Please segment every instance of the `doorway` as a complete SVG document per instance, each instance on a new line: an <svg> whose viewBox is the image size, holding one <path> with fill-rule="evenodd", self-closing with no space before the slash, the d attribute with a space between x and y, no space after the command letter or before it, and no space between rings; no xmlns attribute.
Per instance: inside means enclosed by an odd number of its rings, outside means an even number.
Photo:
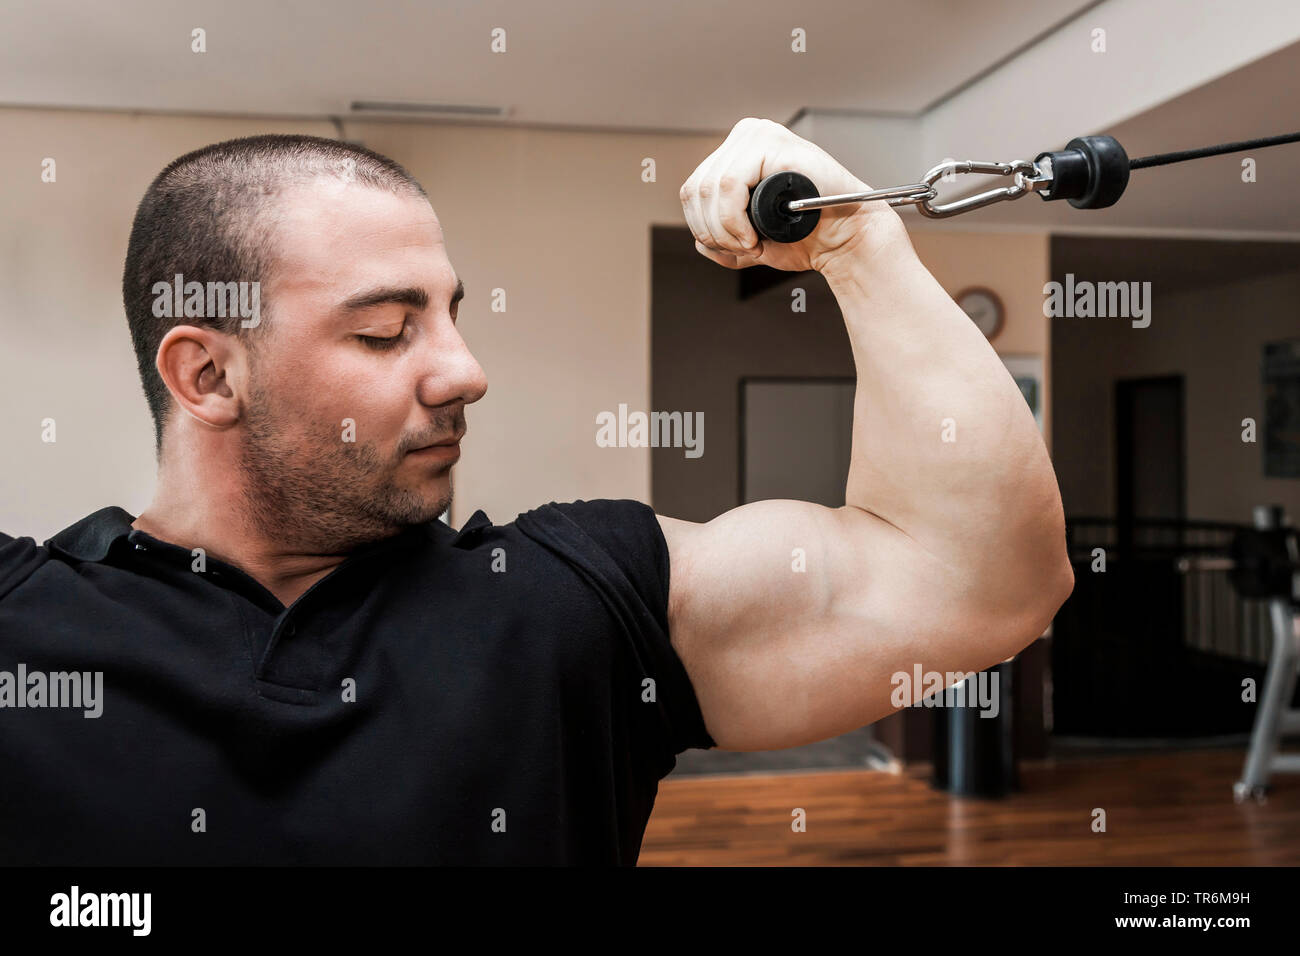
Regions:
<svg viewBox="0 0 1300 956"><path fill-rule="evenodd" d="M1185 483L1184 378L1180 375L1168 376L1117 380L1115 384L1116 488L1116 517L1119 548L1126 553L1132 548L1135 520L1183 521L1186 517Z"/></svg>

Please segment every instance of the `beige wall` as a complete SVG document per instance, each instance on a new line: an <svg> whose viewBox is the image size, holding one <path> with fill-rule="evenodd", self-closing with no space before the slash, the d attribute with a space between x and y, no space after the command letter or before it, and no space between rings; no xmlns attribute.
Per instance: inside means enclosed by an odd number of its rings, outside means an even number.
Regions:
<svg viewBox="0 0 1300 956"><path fill-rule="evenodd" d="M1263 344L1300 336L1295 304L1300 293L1300 245L1183 240L1165 242L1075 239L1058 243L1056 273L1072 272L1077 278L1095 282L1098 275L1127 282L1139 277L1151 282L1150 326L1135 330L1129 321L1103 318L1056 317L1057 401L1052 413L1059 431L1056 461L1067 516L1114 516L1116 508L1115 383L1122 380L1181 374L1184 382L1184 409L1186 518L1195 520L1250 523L1255 504L1283 504L1294 522L1300 514L1300 481L1263 476L1262 443L1265 413L1261 374ZM1250 417L1257 423L1257 442L1243 443L1241 422Z"/></svg>
<svg viewBox="0 0 1300 956"><path fill-rule="evenodd" d="M653 450L653 506L662 514L694 521L706 521L739 505L739 380L748 376L850 377L855 374L850 344L840 310L826 283L819 276L791 278L750 298L740 299L738 276L697 255L685 228L656 230L652 328L653 406L656 410L704 413L704 455L690 460L677 448ZM1042 312L1042 289L1049 271L1049 244L1047 235L917 232L911 234L919 258L951 296L974 284L991 288L1002 299L1007 312L1004 330L992 342L999 353L1043 355L1045 381L1049 374L1047 321ZM804 288L807 312L791 312L791 291ZM1049 396L1046 380L1044 410Z"/></svg>
<svg viewBox="0 0 1300 956"><path fill-rule="evenodd" d="M984 286L996 293L1003 303L1006 314L1004 327L991 342L998 355L1037 355L1043 358L1043 431L1048 450L1052 448L1050 430L1051 387L1050 325L1043 313L1043 287L1050 275L1050 242L1047 233L985 233L965 231L914 230L912 234L913 245L919 257L950 296L956 296L967 287Z"/></svg>
<svg viewBox="0 0 1300 956"><path fill-rule="evenodd" d="M403 163L426 186L444 228L450 256L467 287L460 328L490 379L488 395L468 411L469 432L455 476L454 525L481 507L499 524L544 501L602 497L651 498L649 449L596 447L595 416L601 410L650 409L650 235L652 223L682 225L677 189L721 137L553 131L442 124L348 123L346 134ZM223 139L271 131L336 135L331 124L223 118L0 109L6 136L0 157L0 372L6 413L0 417L0 531L42 540L85 514L112 503L138 515L151 498L154 481L152 431L120 302L121 270L133 212L149 181L170 161L185 152ZM919 254L950 294L967 285L990 285L1008 305L1008 326L994 345L1002 352L1047 353L1040 289L1047 267L1046 237L926 232L913 236ZM490 289L506 289L507 313L489 311ZM40 182L44 157L57 161L57 183ZM657 182L640 181L644 156L657 161ZM57 442L41 441L41 421L55 419Z"/></svg>
<svg viewBox="0 0 1300 956"><path fill-rule="evenodd" d="M681 222L678 187L722 137L577 132L393 123L347 124L346 134L401 162L425 185L444 228L451 260L468 287L459 327L489 377L488 395L468 411L469 432L455 476L454 525L481 507L499 524L545 501L624 496L649 501L648 449L599 449L594 442L596 413L626 403L632 408L649 408L649 226ZM223 139L271 131L336 135L328 123L0 109L5 137L0 152L0 371L6 413L0 417L0 531L44 539L76 519L110 503L138 514L151 498L154 479L153 438L119 295L122 267L133 211L149 182L168 162L185 152ZM506 289L507 313L488 310L491 288ZM41 183L41 160L56 159L58 183ZM657 182L640 181L644 156L657 161ZM57 442L41 442L41 421L56 419Z"/></svg>

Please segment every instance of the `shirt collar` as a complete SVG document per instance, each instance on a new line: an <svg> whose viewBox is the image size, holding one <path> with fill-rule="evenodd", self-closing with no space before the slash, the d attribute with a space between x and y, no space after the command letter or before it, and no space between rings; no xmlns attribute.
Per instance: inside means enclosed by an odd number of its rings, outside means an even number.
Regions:
<svg viewBox="0 0 1300 956"><path fill-rule="evenodd" d="M59 532L45 542L45 547L80 561L101 562L107 557L115 543L124 538L131 544L149 543L156 548L182 550L188 561L190 552L168 542L162 541L132 526L137 517L118 506L107 506L83 518ZM438 522L429 523L443 528L442 534L453 533L452 545L459 547L471 544L479 532L493 525L483 510L479 508L465 523L458 533ZM395 543L410 535L423 526L415 526L402 533L376 545Z"/></svg>
<svg viewBox="0 0 1300 956"><path fill-rule="evenodd" d="M117 506L107 506L85 517L61 531L45 542L46 548L81 561L100 562L106 558L115 541L128 536L135 530L130 526L136 517Z"/></svg>
<svg viewBox="0 0 1300 956"><path fill-rule="evenodd" d="M492 528L492 523L483 510L479 509L467 520L452 541L452 545L456 547L472 546L479 533L488 528Z"/></svg>

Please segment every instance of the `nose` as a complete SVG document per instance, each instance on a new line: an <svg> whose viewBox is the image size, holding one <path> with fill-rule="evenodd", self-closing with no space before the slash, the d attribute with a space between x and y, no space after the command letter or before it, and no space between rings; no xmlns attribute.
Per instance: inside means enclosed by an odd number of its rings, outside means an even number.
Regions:
<svg viewBox="0 0 1300 956"><path fill-rule="evenodd" d="M419 381L419 398L421 402L432 407L460 401L467 405L479 401L486 393L488 384L484 371L474 357L454 324L448 317L439 323L440 333L431 337L425 367Z"/></svg>

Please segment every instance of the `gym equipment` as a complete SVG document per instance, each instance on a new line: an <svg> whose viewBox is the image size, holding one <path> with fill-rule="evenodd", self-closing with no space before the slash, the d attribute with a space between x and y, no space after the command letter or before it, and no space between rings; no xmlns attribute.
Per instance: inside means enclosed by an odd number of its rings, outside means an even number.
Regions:
<svg viewBox="0 0 1300 956"><path fill-rule="evenodd" d="M1300 773L1300 754L1279 752L1280 738L1287 734L1300 734L1300 711L1290 708L1296 682L1300 648L1297 620L1300 609L1300 558L1296 529L1288 524L1280 506L1255 508L1255 531L1245 530L1234 542L1232 579L1243 595L1267 600L1273 636L1263 695L1259 703L1242 777L1234 786L1234 797L1238 803L1250 797L1258 801L1264 800L1271 773Z"/></svg>
<svg viewBox="0 0 1300 956"><path fill-rule="evenodd" d="M1234 536L1229 557L1180 558L1179 569L1185 571L1191 568L1227 570L1232 584L1242 598L1267 601L1272 634L1270 657L1241 779L1234 784L1234 798L1239 803L1248 798L1263 802L1272 773L1300 773L1300 753L1279 753L1280 738L1300 733L1300 710L1290 708L1300 662L1300 632L1296 631L1300 615L1300 543L1281 506L1256 506L1253 517L1255 527L1240 529Z"/></svg>
<svg viewBox="0 0 1300 956"><path fill-rule="evenodd" d="M1111 206L1121 197L1127 185L1130 171L1210 156L1300 141L1300 132L1132 159L1112 136L1083 136L1070 140L1062 150L1039 153L1033 161L1015 160L1010 162L950 161L932 167L918 183L882 189L821 197L811 179L794 171L781 171L764 178L751 191L747 212L751 223L760 237L782 243L798 242L812 233L819 220L822 207L883 200L892 206L911 204L928 218L944 218L1035 192L1044 201L1066 199L1076 209L1097 209ZM961 200L935 205L935 183L944 176L967 173L1014 176L1014 185L995 188Z"/></svg>

